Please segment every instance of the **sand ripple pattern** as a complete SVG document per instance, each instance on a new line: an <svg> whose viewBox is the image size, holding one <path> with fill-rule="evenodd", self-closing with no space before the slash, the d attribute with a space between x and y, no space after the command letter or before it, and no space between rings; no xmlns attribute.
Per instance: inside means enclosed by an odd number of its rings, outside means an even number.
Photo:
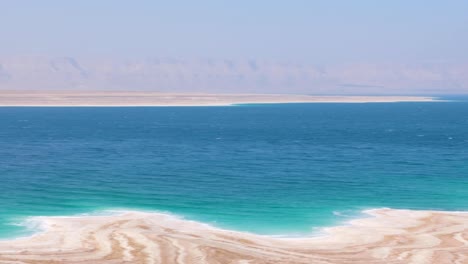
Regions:
<svg viewBox="0 0 468 264"><path fill-rule="evenodd" d="M139 212L125 212L111 216L53 217L35 218L44 225L45 231L32 237L0 242L0 263L16 264L25 263L33 264L58 263L143 263L147 264L166 263L190 264L205 263L233 264L274 263L312 263L316 264L347 263L364 263L368 264L385 263L438 263L453 263L457 264L468 263L468 213L399 210L387 209L376 209L367 211L370 217L352 221L349 225L330 228L326 229L327 235L316 237L294 238L277 238L218 229L201 223L181 219L170 215Z"/></svg>

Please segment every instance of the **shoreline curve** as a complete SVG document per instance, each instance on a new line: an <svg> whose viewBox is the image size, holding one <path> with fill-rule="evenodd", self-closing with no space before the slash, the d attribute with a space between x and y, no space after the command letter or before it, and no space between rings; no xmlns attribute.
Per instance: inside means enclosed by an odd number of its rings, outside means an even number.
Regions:
<svg viewBox="0 0 468 264"><path fill-rule="evenodd" d="M0 241L0 263L185 263L316 263L320 264L351 263L468 263L468 212L402 210L398 209L380 208L363 211L369 216L352 220L345 225L324 228L325 235L305 237L274 237L220 229L204 223L187 220L168 214L133 211L123 211L117 214L107 215L44 217L33 217L44 225L44 231L28 237Z"/></svg>

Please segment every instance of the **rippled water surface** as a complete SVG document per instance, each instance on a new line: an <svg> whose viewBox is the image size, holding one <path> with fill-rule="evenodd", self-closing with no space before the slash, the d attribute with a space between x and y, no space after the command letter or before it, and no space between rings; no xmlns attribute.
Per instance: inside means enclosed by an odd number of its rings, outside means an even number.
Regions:
<svg viewBox="0 0 468 264"><path fill-rule="evenodd" d="M24 234L25 228L15 225L31 215L66 215L97 212L109 209L136 209L166 211L222 227L268 234L310 233L316 227L331 225L357 215L362 209L378 207L421 209L464 210L468 209L468 102L438 102L432 103L325 104L248 105L228 107L42 108L0 108L0 234L4 237Z"/></svg>

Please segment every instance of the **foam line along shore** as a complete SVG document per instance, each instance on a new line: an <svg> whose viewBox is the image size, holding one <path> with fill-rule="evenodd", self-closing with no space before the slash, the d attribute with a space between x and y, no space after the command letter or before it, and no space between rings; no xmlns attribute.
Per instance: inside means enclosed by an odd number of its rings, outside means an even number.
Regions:
<svg viewBox="0 0 468 264"><path fill-rule="evenodd" d="M43 223L44 231L33 236L0 242L0 263L113 263L120 260L137 263L312 263L383 263L468 263L468 212L401 210L382 208L366 211L367 217L352 220L348 225L325 228L325 235L296 238L280 238L220 229L206 224L187 220L166 214L135 211L123 211L118 214L72 217L38 217L33 220Z"/></svg>

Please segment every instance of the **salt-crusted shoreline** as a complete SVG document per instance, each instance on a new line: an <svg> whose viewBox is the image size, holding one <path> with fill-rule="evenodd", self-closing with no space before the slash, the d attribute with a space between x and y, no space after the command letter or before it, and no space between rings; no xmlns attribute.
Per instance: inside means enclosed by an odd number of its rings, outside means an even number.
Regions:
<svg viewBox="0 0 468 264"><path fill-rule="evenodd" d="M366 211L369 216L351 221L348 225L333 227L325 229L326 235L320 236L296 238L279 238L219 229L205 224L182 219L166 214L131 211L126 211L119 214L106 216L56 217L40 217L35 219L43 224L45 231L29 237L6 241L0 241L0 263L191 263L367 263L468 263L468 213L458 212L399 210L383 208Z"/></svg>

